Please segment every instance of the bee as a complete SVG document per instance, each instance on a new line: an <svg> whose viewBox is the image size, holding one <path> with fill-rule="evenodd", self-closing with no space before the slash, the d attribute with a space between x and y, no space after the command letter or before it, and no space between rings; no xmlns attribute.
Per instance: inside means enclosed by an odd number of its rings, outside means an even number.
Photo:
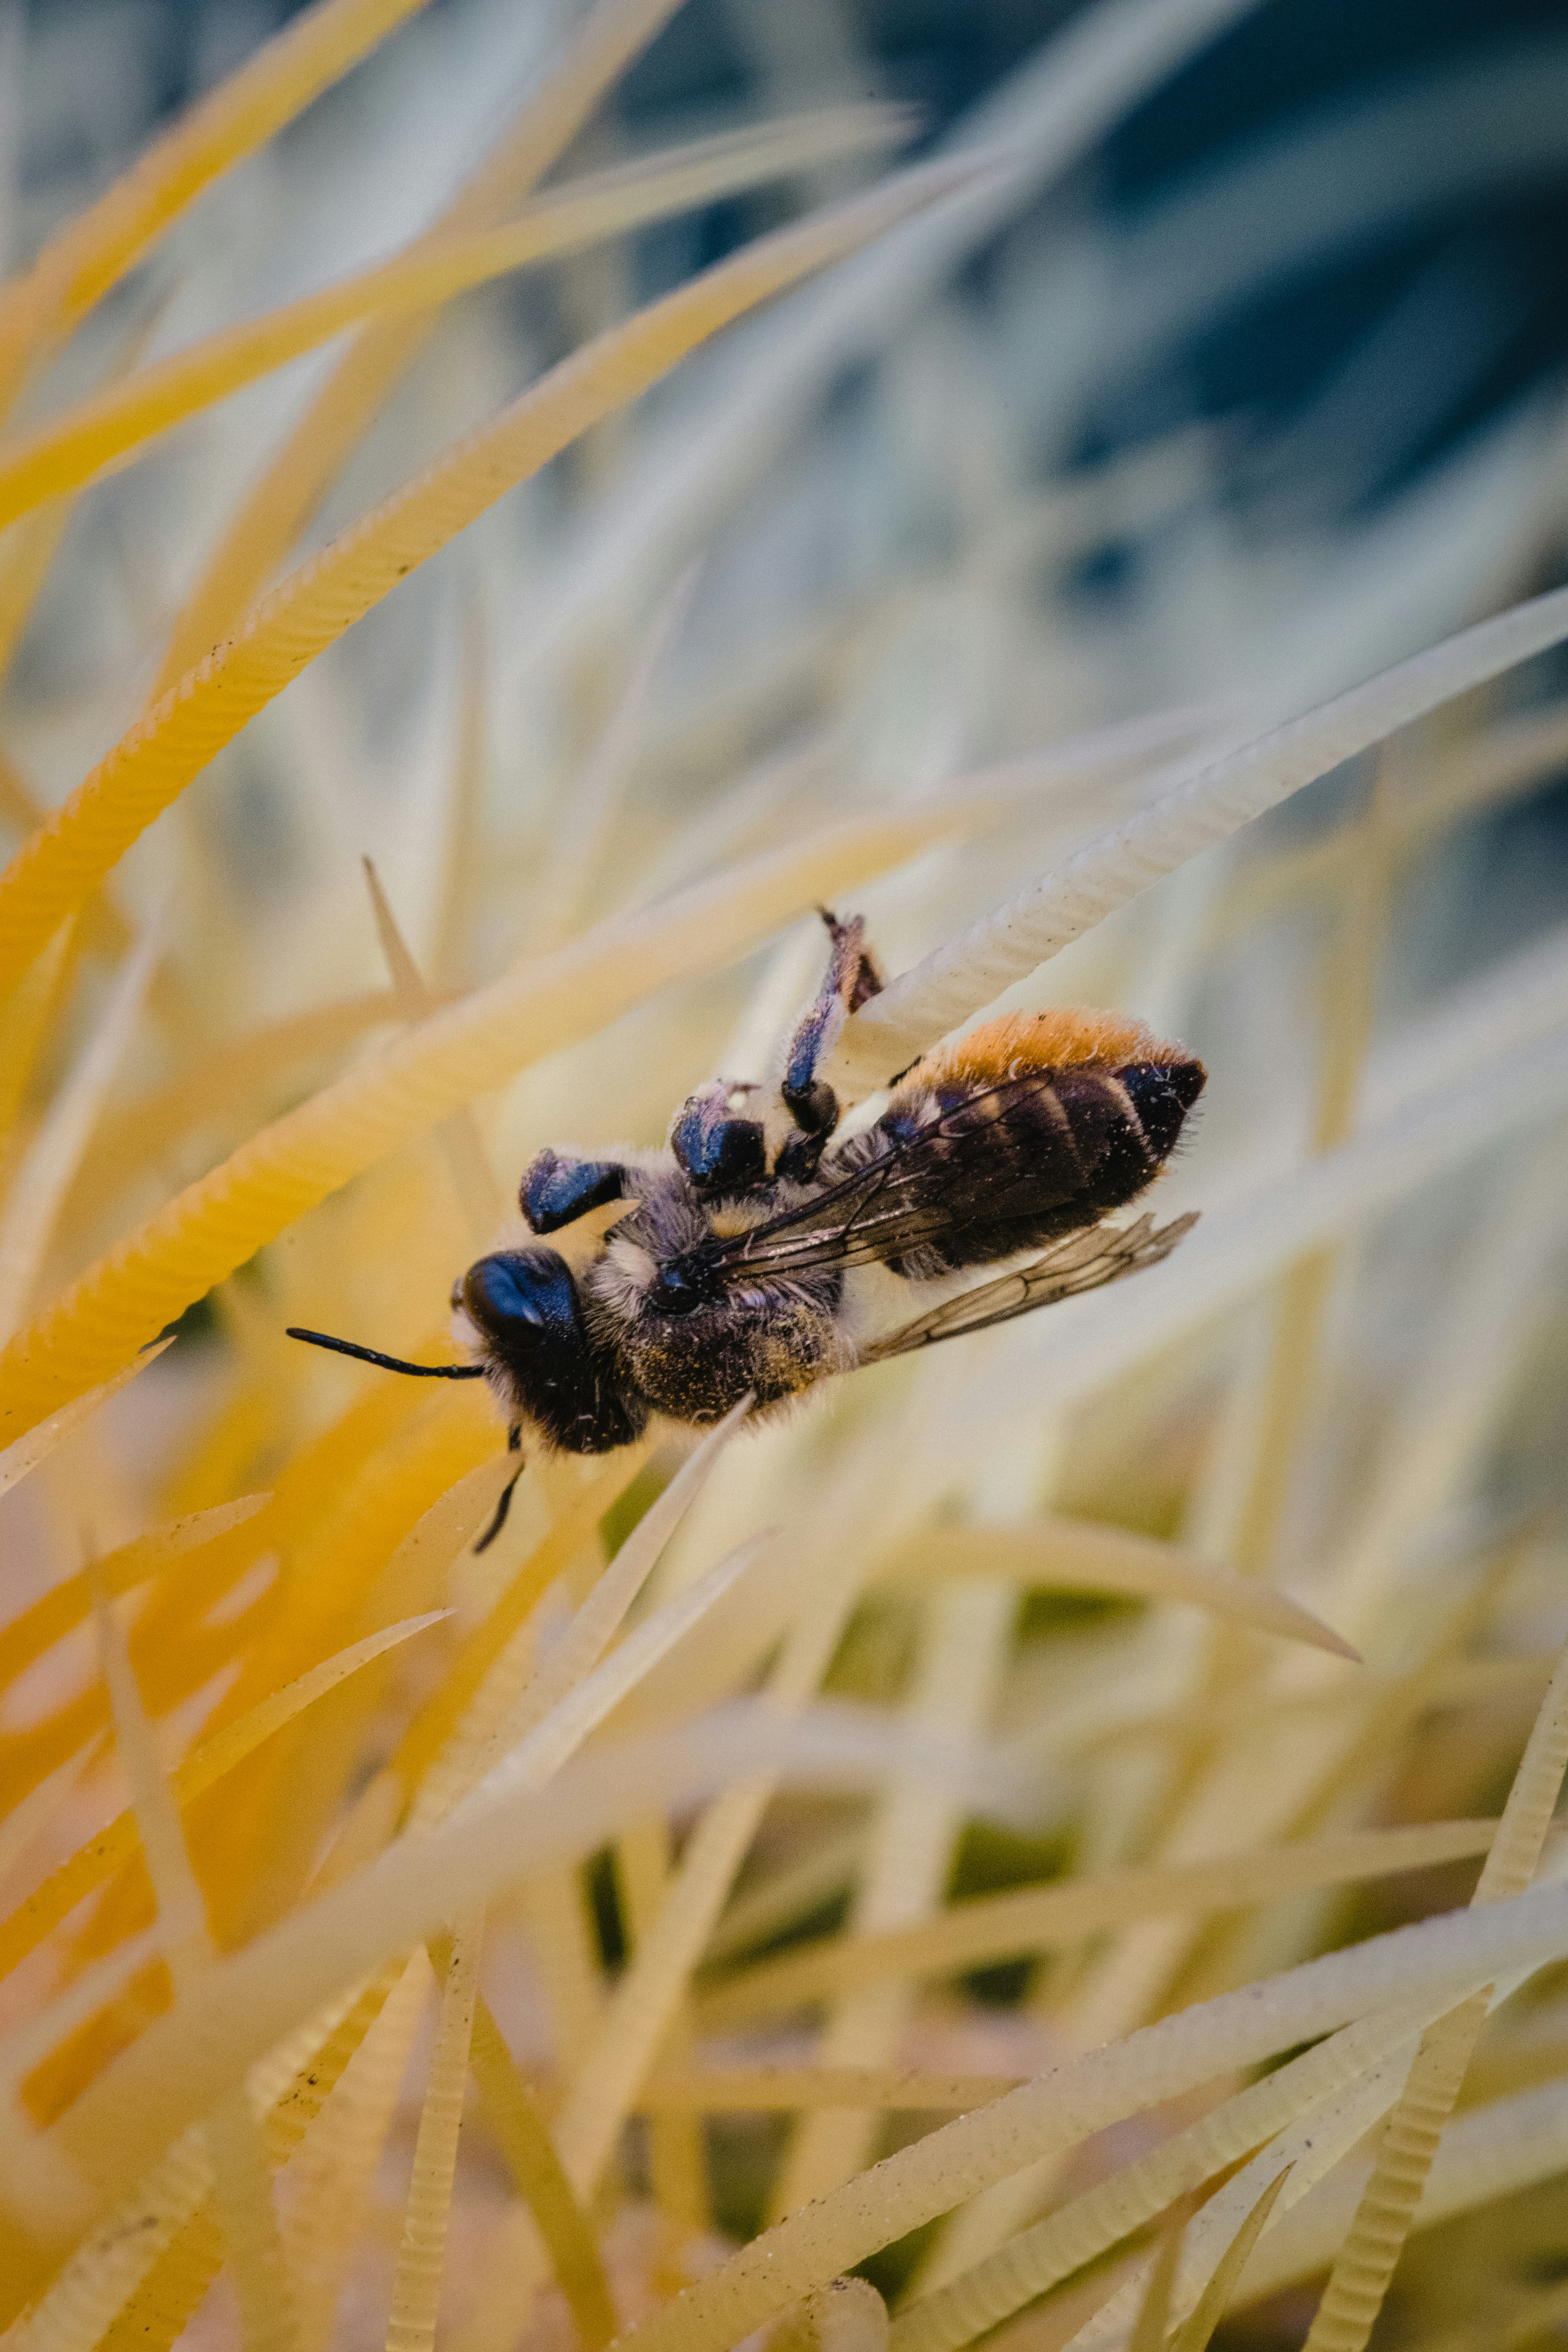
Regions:
<svg viewBox="0 0 1568 2352"><path fill-rule="evenodd" d="M844 921L823 910L832 949L826 978L765 1081L715 1080L692 1094L675 1117L666 1150L542 1151L523 1175L519 1200L529 1239L479 1258L451 1293L468 1362L419 1366L310 1329L288 1335L412 1376L489 1381L519 1452L526 1431L547 1450L605 1454L638 1439L655 1418L710 1426L750 1393L753 1416L784 1405L826 1378L988 1328L1160 1262L1195 1221L1188 1214L1158 1230L1148 1214L1121 1229L1100 1222L1141 1195L1168 1163L1206 1076L1202 1063L1126 1016L1073 1007L994 1020L923 1056L892 1079L877 1116L858 1125L819 1074L847 1018L884 986L858 917ZM595 1218L593 1254L551 1244L580 1219L619 1203L619 1217ZM1020 1259L998 1277L974 1285L975 1270ZM509 1487L481 1543L492 1541L505 1517Z"/></svg>

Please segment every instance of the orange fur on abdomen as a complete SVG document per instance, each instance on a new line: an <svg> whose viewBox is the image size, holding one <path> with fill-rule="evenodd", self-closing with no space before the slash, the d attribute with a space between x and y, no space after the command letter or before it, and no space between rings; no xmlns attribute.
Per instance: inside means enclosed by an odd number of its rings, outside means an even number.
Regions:
<svg viewBox="0 0 1568 2352"><path fill-rule="evenodd" d="M1135 1064L1172 1065L1191 1060L1184 1047L1158 1039L1142 1022L1126 1014L1068 1005L996 1019L923 1057L904 1075L900 1089L992 1084L1026 1072L1095 1064L1112 1071Z"/></svg>

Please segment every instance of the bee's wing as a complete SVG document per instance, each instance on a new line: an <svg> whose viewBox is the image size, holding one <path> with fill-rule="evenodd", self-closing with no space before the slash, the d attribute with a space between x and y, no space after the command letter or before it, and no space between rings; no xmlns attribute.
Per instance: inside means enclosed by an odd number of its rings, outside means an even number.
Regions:
<svg viewBox="0 0 1568 2352"><path fill-rule="evenodd" d="M1070 1236L1023 1268L954 1297L860 1351L860 1363L879 1362L952 1338L980 1330L1114 1281L1165 1259L1198 1221L1193 1212L1157 1230L1148 1214L1125 1228L1099 1227Z"/></svg>
<svg viewBox="0 0 1568 2352"><path fill-rule="evenodd" d="M727 1238L706 1262L723 1280L736 1281L757 1276L779 1277L830 1267L888 1261L951 1232L954 1219L953 1198L956 1182L973 1167L983 1169L991 1149L984 1132L953 1138L940 1122L918 1137L889 1151L830 1186L805 1203Z"/></svg>

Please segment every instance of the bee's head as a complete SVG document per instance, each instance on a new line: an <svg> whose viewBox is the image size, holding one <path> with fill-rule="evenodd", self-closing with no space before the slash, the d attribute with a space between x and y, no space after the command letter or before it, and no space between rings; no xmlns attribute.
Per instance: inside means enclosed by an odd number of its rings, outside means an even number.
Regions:
<svg viewBox="0 0 1568 2352"><path fill-rule="evenodd" d="M531 1422L555 1445L577 1453L606 1452L633 1440L647 1423L647 1407L621 1381L613 1359L589 1330L572 1271L561 1255L544 1246L493 1253L472 1265L453 1291L453 1306L465 1314L478 1333L492 1378L505 1387L519 1416Z"/></svg>

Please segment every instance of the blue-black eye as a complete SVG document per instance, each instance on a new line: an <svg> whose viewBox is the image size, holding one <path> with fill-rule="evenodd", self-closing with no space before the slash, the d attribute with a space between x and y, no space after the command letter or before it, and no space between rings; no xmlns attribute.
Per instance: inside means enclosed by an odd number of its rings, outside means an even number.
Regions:
<svg viewBox="0 0 1568 2352"><path fill-rule="evenodd" d="M574 1284L565 1262L553 1251L500 1252L479 1261L468 1271L462 1283L462 1303L474 1322L486 1333L501 1341L524 1337L528 1331L576 1331L580 1319Z"/></svg>

